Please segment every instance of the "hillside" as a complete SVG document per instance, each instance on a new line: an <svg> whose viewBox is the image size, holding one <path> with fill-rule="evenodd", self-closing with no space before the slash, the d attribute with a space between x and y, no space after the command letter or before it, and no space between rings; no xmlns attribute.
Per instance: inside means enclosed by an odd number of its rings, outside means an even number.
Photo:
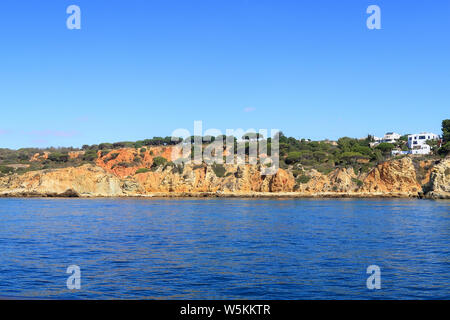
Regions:
<svg viewBox="0 0 450 320"><path fill-rule="evenodd" d="M156 146L143 148L124 148L111 150L107 152L98 151L95 162L84 163L83 157L87 154L83 151L71 154L73 165L62 168L43 169L20 173L14 172L0 177L0 196L78 196L82 197L149 196L241 196L346 197L416 197L424 195L436 198L450 198L450 159L424 159L409 157L404 157L381 162L366 170L359 169L361 164L357 163L353 166L335 166L330 172L321 172L317 169L306 166L292 164L282 169L272 176L261 175L261 165L192 165L176 165L170 161L172 146ZM35 156L29 161L38 163L47 161L45 156Z"/></svg>
<svg viewBox="0 0 450 320"><path fill-rule="evenodd" d="M246 133L241 138L221 136L189 137L183 140L188 152L184 154L175 147L178 142L169 137L158 137L132 142L103 143L96 145L85 145L81 148L51 148L43 149L29 148L16 150L0 149L0 195L5 196L152 196L156 195L173 196L195 195L236 196L353 196L357 197L379 196L447 198L450 191L449 178L450 120L443 120L442 125L443 134L442 147L438 146L436 141L429 141L433 149L430 155L404 155L392 156L391 151L395 148L402 150L406 148L408 137L404 136L394 143L374 143L374 138L370 135L362 139L344 137L334 141L312 141L284 136L283 132L278 133L279 148L275 155L279 160L279 169L275 175L267 175L268 159L271 155L272 138L267 138L255 133ZM194 151L211 157L223 149L223 155L236 160L238 145L245 151L245 164L220 164L220 161L210 162L204 160L194 164L187 162L179 164L173 158L194 159ZM253 142L265 143L268 149L255 158L254 164L248 164ZM216 148L214 142L224 142Z"/></svg>

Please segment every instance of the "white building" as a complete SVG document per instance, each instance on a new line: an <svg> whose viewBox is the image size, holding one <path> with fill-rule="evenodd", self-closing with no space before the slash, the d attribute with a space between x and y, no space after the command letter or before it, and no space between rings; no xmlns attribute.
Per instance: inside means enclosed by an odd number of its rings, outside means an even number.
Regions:
<svg viewBox="0 0 450 320"><path fill-rule="evenodd" d="M439 136L435 134L426 132L424 133L423 133L408 135L408 147L410 150L412 154L427 154L431 153L431 147L427 144L426 143L427 140L438 140Z"/></svg>
<svg viewBox="0 0 450 320"><path fill-rule="evenodd" d="M420 134L416 134L408 135L408 147L412 150L414 146L425 145L427 140L438 140L439 138L439 136L435 134L431 133L418 133Z"/></svg>
<svg viewBox="0 0 450 320"><path fill-rule="evenodd" d="M384 137L378 142L390 143L394 143L398 141L400 139L401 135L394 132L389 132L384 135Z"/></svg>
<svg viewBox="0 0 450 320"><path fill-rule="evenodd" d="M377 143L380 143L382 139L382 138L374 136L373 137L373 141Z"/></svg>
<svg viewBox="0 0 450 320"><path fill-rule="evenodd" d="M419 154L426 155L431 153L431 147L428 145L419 145L421 146L416 146L411 149L410 152L412 154Z"/></svg>
<svg viewBox="0 0 450 320"><path fill-rule="evenodd" d="M392 150L391 153L393 156L396 155L404 155L411 154L411 151L407 150L409 151L396 150Z"/></svg>
<svg viewBox="0 0 450 320"><path fill-rule="evenodd" d="M398 141L400 139L401 135L393 132L387 132L382 138L374 136L373 137L373 142L369 143L370 147L376 147L378 144L383 143L394 143Z"/></svg>

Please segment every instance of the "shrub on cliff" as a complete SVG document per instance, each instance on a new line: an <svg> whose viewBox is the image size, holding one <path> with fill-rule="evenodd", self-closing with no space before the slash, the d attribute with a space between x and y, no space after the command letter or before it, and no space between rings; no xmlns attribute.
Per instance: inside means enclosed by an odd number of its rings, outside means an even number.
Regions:
<svg viewBox="0 0 450 320"><path fill-rule="evenodd" d="M293 172L292 173L294 177L295 178L303 174L304 172L304 170L302 169L295 169L291 171Z"/></svg>
<svg viewBox="0 0 450 320"><path fill-rule="evenodd" d="M14 171L14 168L6 166L0 166L0 173L4 174L8 174Z"/></svg>
<svg viewBox="0 0 450 320"><path fill-rule="evenodd" d="M352 180L358 187L362 187L363 183L362 181L356 178L352 178Z"/></svg>
<svg viewBox="0 0 450 320"><path fill-rule="evenodd" d="M373 156L373 152L371 148L367 146L356 145L358 146L354 146L352 149L353 152L357 152L361 154L366 156L371 157Z"/></svg>
<svg viewBox="0 0 450 320"><path fill-rule="evenodd" d="M143 147L144 145L143 141L138 141L134 143L134 148L139 149Z"/></svg>
<svg viewBox="0 0 450 320"><path fill-rule="evenodd" d="M117 142L113 143L112 147L116 149L119 148L134 148L135 143L134 142L124 141L122 142Z"/></svg>
<svg viewBox="0 0 450 320"><path fill-rule="evenodd" d="M119 153L114 152L110 154L109 155L107 159L105 159L105 162L108 162L115 159L119 156Z"/></svg>
<svg viewBox="0 0 450 320"><path fill-rule="evenodd" d="M353 138L347 137L341 137L343 138L339 138L337 142L338 144L338 146L342 152L348 152L352 151L353 148L359 144L358 140Z"/></svg>
<svg viewBox="0 0 450 320"><path fill-rule="evenodd" d="M438 153L443 156L447 156L445 155L450 154L450 141L449 141L440 148L438 149Z"/></svg>
<svg viewBox="0 0 450 320"><path fill-rule="evenodd" d="M136 164L140 164L142 160L141 155L138 154L134 156L133 162Z"/></svg>
<svg viewBox="0 0 450 320"><path fill-rule="evenodd" d="M212 166L212 168L217 177L224 177L226 170L223 164L218 164L214 163Z"/></svg>
<svg viewBox="0 0 450 320"><path fill-rule="evenodd" d="M163 158L165 157L158 156L153 159L153 163L151 167L154 168L156 168L167 163L167 159Z"/></svg>
<svg viewBox="0 0 450 320"><path fill-rule="evenodd" d="M67 162L69 159L69 155L67 153L63 153L53 152L55 153L51 153L48 157L49 160L55 162Z"/></svg>
<svg viewBox="0 0 450 320"><path fill-rule="evenodd" d="M83 156L83 160L85 161L89 161L89 162L93 161L97 159L97 151L95 150L88 150L88 152L87 150Z"/></svg>
<svg viewBox="0 0 450 320"><path fill-rule="evenodd" d="M121 167L128 168L132 167L136 164L133 163L127 162L120 162L116 164L115 164L110 168L113 169L117 167Z"/></svg>
<svg viewBox="0 0 450 320"><path fill-rule="evenodd" d="M442 135L444 143L450 142L450 119L446 119L442 121Z"/></svg>
<svg viewBox="0 0 450 320"><path fill-rule="evenodd" d="M113 144L109 143L102 143L98 145L98 149L100 150L104 150L111 149L113 148ZM84 149L84 146L83 147Z"/></svg>
<svg viewBox="0 0 450 320"><path fill-rule="evenodd" d="M390 153L395 146L393 145L395 144L387 143L381 143L376 146L376 149L380 150L383 154L390 154Z"/></svg>
<svg viewBox="0 0 450 320"><path fill-rule="evenodd" d="M349 164L353 165L354 164L360 159L368 159L369 157L362 154L358 152L345 152L341 154L340 153L339 158L341 163L345 165L345 164Z"/></svg>
<svg viewBox="0 0 450 320"><path fill-rule="evenodd" d="M147 168L140 168L134 173L136 174L145 173L151 171Z"/></svg>
<svg viewBox="0 0 450 320"><path fill-rule="evenodd" d="M305 175L301 175L297 177L296 180L297 183L304 184L308 183L310 181L311 177Z"/></svg>
<svg viewBox="0 0 450 320"><path fill-rule="evenodd" d="M450 119L447 119L442 121L442 133L443 145L438 150L438 154L445 156L449 154L450 154Z"/></svg>
<svg viewBox="0 0 450 320"><path fill-rule="evenodd" d="M299 151L289 152L286 158L285 159L286 164L291 164L295 163L300 162L303 160L309 160L313 159L313 152L309 150L301 150L303 151Z"/></svg>
<svg viewBox="0 0 450 320"><path fill-rule="evenodd" d="M110 151L108 150L101 150L100 153L100 157L103 157L107 155Z"/></svg>
<svg viewBox="0 0 450 320"><path fill-rule="evenodd" d="M317 162L321 163L327 160L328 156L328 153L323 151L314 151L313 154L314 158Z"/></svg>

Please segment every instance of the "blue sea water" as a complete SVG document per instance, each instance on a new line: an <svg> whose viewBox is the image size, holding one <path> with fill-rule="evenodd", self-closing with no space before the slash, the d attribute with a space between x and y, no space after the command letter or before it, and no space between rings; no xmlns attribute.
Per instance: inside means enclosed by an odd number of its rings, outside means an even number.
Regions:
<svg viewBox="0 0 450 320"><path fill-rule="evenodd" d="M406 199L341 199L299 200L193 199L27 199L5 198L0 200L0 297L63 299L345 299L450 299L450 202ZM69 290L65 284L69 275L65 271L69 265L78 265L81 271L81 290ZM369 290L366 286L368 265L378 265L381 270L381 290Z"/></svg>

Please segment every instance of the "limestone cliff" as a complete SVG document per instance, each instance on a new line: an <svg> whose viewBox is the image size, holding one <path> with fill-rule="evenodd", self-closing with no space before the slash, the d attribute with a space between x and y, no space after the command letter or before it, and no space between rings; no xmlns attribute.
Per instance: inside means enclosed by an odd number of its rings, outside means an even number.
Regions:
<svg viewBox="0 0 450 320"><path fill-rule="evenodd" d="M279 169L276 175L261 175L261 165L225 165L218 170L212 166L200 165L175 165L171 163L157 167L151 167L155 156L164 156L170 159L170 148L162 149L147 148L146 150L133 150L127 149L112 151L107 154L100 155L95 166L90 164L77 167L27 172L21 175L15 174L0 178L0 196L78 196L85 197L104 196L108 197L123 196L175 196L198 195L235 196L300 196L365 197L376 196L415 197L424 191L435 198L449 198L450 190L449 180L450 159L442 160L425 174L427 185L423 191L421 184L425 179L418 179L412 159L408 157L381 163L367 173L356 172L351 168L337 168L326 175L314 170L305 171L303 179L296 178L290 170ZM137 169L147 168L140 173L136 173Z"/></svg>
<svg viewBox="0 0 450 320"><path fill-rule="evenodd" d="M384 193L393 192L397 192L407 194L416 194L423 189L417 180L416 173L411 158L407 157L401 158L403 159L393 161L385 162L376 166L367 176L363 181L363 185L360 191L365 192L380 192Z"/></svg>
<svg viewBox="0 0 450 320"><path fill-rule="evenodd" d="M118 178L99 167L89 165L85 165L80 167L76 167L28 172L22 175L14 175L0 178L0 196L119 196L124 195L122 188L122 182Z"/></svg>
<svg viewBox="0 0 450 320"><path fill-rule="evenodd" d="M425 186L426 196L430 198L439 199L450 199L450 157L443 160L432 169L431 172L428 184Z"/></svg>
<svg viewBox="0 0 450 320"><path fill-rule="evenodd" d="M208 192L235 193L268 192L287 192L292 191L295 182L292 175L281 169L280 169L276 175L270 176L261 175L259 166L245 165L236 166L232 165L224 165L225 173L219 178L211 166L203 166L185 165L180 171L180 167L168 166L164 168L160 168L154 172L141 173L136 175L135 179L141 187L138 192L148 193L161 192L189 193Z"/></svg>

